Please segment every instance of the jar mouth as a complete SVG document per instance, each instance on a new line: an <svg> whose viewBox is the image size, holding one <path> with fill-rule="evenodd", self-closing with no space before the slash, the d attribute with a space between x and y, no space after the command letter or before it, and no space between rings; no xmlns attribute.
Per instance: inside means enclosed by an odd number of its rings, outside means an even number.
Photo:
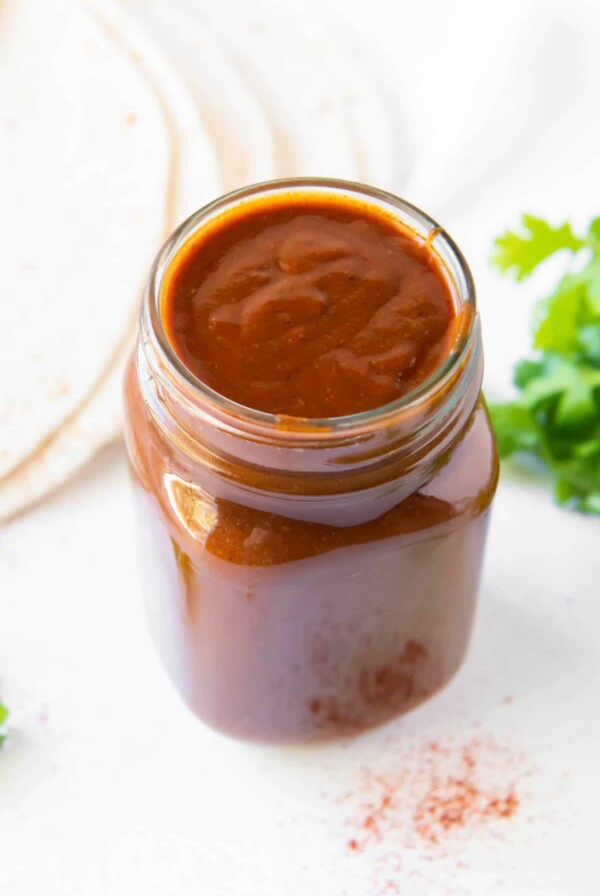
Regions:
<svg viewBox="0 0 600 896"><path fill-rule="evenodd" d="M451 381L461 366L477 333L477 314L475 284L467 262L454 240L433 218L411 203L387 191L357 182L330 178L300 177L265 181L232 191L205 205L186 219L163 244L152 266L146 287L141 312L141 330L143 342L154 344L170 380L192 401L196 400L203 408L236 421L279 432L285 431L300 438L331 434L350 434L382 427L428 402ZM454 341L447 356L431 374L412 390L387 404L349 415L323 418L298 417L271 413L248 407L230 399L213 389L189 370L176 353L166 333L161 310L162 288L165 274L179 251L203 226L224 212L258 199L281 193L349 196L388 212L435 252L448 279L458 310L458 326Z"/></svg>

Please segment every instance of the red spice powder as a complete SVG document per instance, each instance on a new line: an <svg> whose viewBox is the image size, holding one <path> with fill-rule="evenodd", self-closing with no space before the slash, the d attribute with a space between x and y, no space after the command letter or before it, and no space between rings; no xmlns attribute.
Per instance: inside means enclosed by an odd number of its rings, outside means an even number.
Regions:
<svg viewBox="0 0 600 896"><path fill-rule="evenodd" d="M516 790L516 756L490 738L473 738L464 745L442 746L434 741L402 756L399 769L391 774L375 775L369 768L363 771L358 812L349 822L354 834L346 843L351 852L361 852L376 843L391 841L397 845L399 840L405 848L436 847L454 831L479 828L487 823L505 821L517 812L520 800Z"/></svg>
<svg viewBox="0 0 600 896"><path fill-rule="evenodd" d="M495 790L490 791L482 784L475 781L476 765L475 749L478 743L474 742L463 748L461 757L462 767L458 777L451 775L439 779L434 777L428 790L416 807L413 814L414 830L428 843L437 844L443 834L454 828L462 828L494 819L510 818L518 808L519 801L512 784L505 784L499 792Z"/></svg>
<svg viewBox="0 0 600 896"><path fill-rule="evenodd" d="M450 861L457 870L466 867L461 857L468 843L489 833L495 837L507 830L507 822L517 813L522 798L518 793L522 779L529 774L523 755L516 753L489 736L481 735L465 741L451 740L410 747L394 745L391 756L387 748L378 763L391 770L383 775L369 768L363 769L358 788L344 797L356 807L347 821L350 835L345 847L353 855L367 853L373 876L373 888L369 896L399 896L406 893L407 878L418 876L424 881L427 876L425 859Z"/></svg>

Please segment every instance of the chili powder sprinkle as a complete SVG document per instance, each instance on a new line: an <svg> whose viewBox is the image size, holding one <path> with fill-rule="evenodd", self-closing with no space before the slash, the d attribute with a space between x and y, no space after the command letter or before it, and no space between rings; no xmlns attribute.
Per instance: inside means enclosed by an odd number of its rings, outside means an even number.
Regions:
<svg viewBox="0 0 600 896"><path fill-rule="evenodd" d="M474 737L461 745L443 745L431 742L403 756L397 770L388 774L376 774L370 769L363 769L357 813L348 821L353 835L346 841L349 852L363 852L375 844L401 845L405 848L436 848L446 845L453 832L476 829L493 822L505 822L518 811L520 799L517 789L520 759L489 737Z"/></svg>
<svg viewBox="0 0 600 896"><path fill-rule="evenodd" d="M413 819L415 832L428 843L436 845L444 834L454 828L463 828L491 820L510 818L516 811L519 805L519 799L512 784L505 785L501 790L490 790L475 781L476 763L476 750L479 744L475 741L461 749L461 768L458 775L433 776L429 788L414 810ZM435 750L438 745L432 744L428 747Z"/></svg>

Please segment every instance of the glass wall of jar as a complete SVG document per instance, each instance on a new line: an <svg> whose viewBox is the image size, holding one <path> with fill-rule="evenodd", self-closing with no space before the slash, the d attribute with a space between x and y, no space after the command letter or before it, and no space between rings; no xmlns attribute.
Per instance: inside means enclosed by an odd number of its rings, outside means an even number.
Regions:
<svg viewBox="0 0 600 896"><path fill-rule="evenodd" d="M246 188L214 202L187 220L161 250L152 270L144 297L139 338L125 381L126 433L133 478L143 587L153 636L172 679L194 713L213 726L232 735L266 741L292 741L357 732L413 708L443 687L461 665L471 631L489 513L498 475L496 446L481 393L482 357L480 329L471 274L457 246L431 218L401 199L369 187L334 180L306 179L275 182ZM454 344L443 364L414 391L383 407L345 417L317 420L276 416L243 407L215 392L186 369L169 344L161 317L161 283L181 248L213 218L282 191L349 195L394 214L419 240L427 241L444 266L458 310L459 323Z"/></svg>

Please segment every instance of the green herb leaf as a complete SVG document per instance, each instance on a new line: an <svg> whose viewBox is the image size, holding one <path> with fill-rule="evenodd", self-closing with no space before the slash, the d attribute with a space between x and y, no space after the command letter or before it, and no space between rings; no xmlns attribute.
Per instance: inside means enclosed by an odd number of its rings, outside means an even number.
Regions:
<svg viewBox="0 0 600 896"><path fill-rule="evenodd" d="M600 322L589 324L584 325L579 328L578 339L580 347L583 353L589 360L589 361L600 368Z"/></svg>
<svg viewBox="0 0 600 896"><path fill-rule="evenodd" d="M530 235L521 238L510 231L497 241L503 253L496 266L523 279L546 257L562 248L571 250L574 265L561 279L552 293L538 302L534 316L533 357L522 360L515 368L514 381L519 393L515 400L504 404L492 404L490 409L502 457L525 453L534 456L546 466L554 478L554 491L557 502L585 513L600 514L600 217L590 223L585 241L576 237L568 223L556 229L537 218L524 216L524 224Z"/></svg>
<svg viewBox="0 0 600 896"><path fill-rule="evenodd" d="M538 313L539 321L534 336L534 347L546 351L552 351L563 353L576 350L578 342L578 331L586 302L586 285L581 276L577 275L566 274L559 283L555 291L551 296L538 306Z"/></svg>
<svg viewBox="0 0 600 896"><path fill-rule="evenodd" d="M590 224L588 228L588 238L591 243L595 242L600 243L600 216L593 219Z"/></svg>
<svg viewBox="0 0 600 896"><path fill-rule="evenodd" d="M489 408L496 434L500 456L505 457L515 452L522 451L527 452L536 451L539 441L539 437L535 423L529 410L516 402L505 404L491 404Z"/></svg>
<svg viewBox="0 0 600 896"><path fill-rule="evenodd" d="M585 283L587 290L587 297L591 313L600 317L600 239L599 242L592 247L598 254L594 254L590 262L582 271L582 278Z"/></svg>
<svg viewBox="0 0 600 896"><path fill-rule="evenodd" d="M6 728L5 724L7 720L9 715L9 711L4 705L0 703L0 748L1 748L6 738Z"/></svg>
<svg viewBox="0 0 600 896"><path fill-rule="evenodd" d="M525 213L522 218L523 233L508 231L494 242L495 250L492 256L492 264L502 273L512 274L518 282L531 274L541 263L553 254L563 249L578 251L587 243L575 235L570 224L564 223L558 227L554 227L544 220Z"/></svg>

